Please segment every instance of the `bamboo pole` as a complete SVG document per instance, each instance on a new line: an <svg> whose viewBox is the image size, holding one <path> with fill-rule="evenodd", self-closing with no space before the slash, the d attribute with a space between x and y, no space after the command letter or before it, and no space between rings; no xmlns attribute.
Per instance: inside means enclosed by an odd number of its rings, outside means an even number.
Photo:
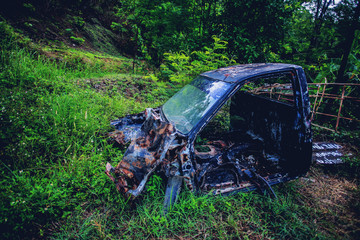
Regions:
<svg viewBox="0 0 360 240"><path fill-rule="evenodd" d="M342 90L342 94L340 102L340 104L337 117L337 121L335 129L336 133L337 131L337 130L339 123L341 111L343 103L345 91L345 85L344 85Z"/></svg>

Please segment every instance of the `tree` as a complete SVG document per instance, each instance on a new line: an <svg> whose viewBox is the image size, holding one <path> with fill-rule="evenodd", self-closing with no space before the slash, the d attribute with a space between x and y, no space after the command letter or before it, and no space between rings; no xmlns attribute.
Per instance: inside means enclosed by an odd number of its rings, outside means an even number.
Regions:
<svg viewBox="0 0 360 240"><path fill-rule="evenodd" d="M326 20L330 18L332 12L330 8L329 8L333 3L334 5L334 0L315 0L311 2L310 2L308 6L311 10L313 14L313 30L308 51L306 58L306 63L308 64L312 62L314 57L314 52L316 52L319 46L319 42L322 40L320 34ZM328 37L327 40L329 39ZM317 55L316 53L315 56Z"/></svg>
<svg viewBox="0 0 360 240"><path fill-rule="evenodd" d="M138 41L137 45L143 50L145 49L151 58L151 62L158 66L160 64L162 57L165 52L180 50L184 45L187 36L192 30L190 11L190 1L180 1L140 0L135 1L125 0L118 9L118 16L125 19L125 23L129 24L132 28L136 30L134 34L134 39Z"/></svg>
<svg viewBox="0 0 360 240"><path fill-rule="evenodd" d="M341 45L342 49L342 56L339 70L337 75L336 82L341 83L346 81L345 76L346 64L347 66L349 56L352 48L355 37L355 31L360 29L360 24L359 20L360 12L360 1L350 1L346 0L341 2L337 8L336 7L336 12L338 16L340 29L344 37L344 40Z"/></svg>
<svg viewBox="0 0 360 240"><path fill-rule="evenodd" d="M286 22L292 17L292 8L290 7L293 1L274 0L270 1L262 0L245 1L227 0L224 3L224 11L222 15L222 22L224 27L223 34L225 36L225 40L229 42L230 49L240 62L265 62L269 53L273 51L277 52L280 48L282 42L284 38L286 29L285 30Z"/></svg>

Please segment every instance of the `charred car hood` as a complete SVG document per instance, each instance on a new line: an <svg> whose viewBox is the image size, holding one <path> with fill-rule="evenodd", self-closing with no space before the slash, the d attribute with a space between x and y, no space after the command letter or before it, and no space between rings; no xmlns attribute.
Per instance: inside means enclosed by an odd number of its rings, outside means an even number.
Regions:
<svg viewBox="0 0 360 240"><path fill-rule="evenodd" d="M106 169L106 173L116 185L116 188L121 192L127 195L133 195L135 198L142 191L149 176L159 165L160 163L164 163L165 156L171 144L175 137L176 133L175 127L160 115L159 108L157 111L149 108L145 112L135 115L131 115L113 122L112 124L118 129L110 135L121 144L131 141L131 142L125 153L122 161L114 168L108 162Z"/></svg>

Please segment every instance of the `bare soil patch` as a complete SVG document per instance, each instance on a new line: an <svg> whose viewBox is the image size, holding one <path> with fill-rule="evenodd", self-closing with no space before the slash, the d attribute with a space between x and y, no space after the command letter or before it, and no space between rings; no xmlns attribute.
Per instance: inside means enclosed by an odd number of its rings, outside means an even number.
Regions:
<svg viewBox="0 0 360 240"><path fill-rule="evenodd" d="M325 167L314 166L305 177L300 179L300 184L303 186L298 190L303 197L304 203L315 209L320 217L313 222L319 224L319 229L324 232L330 234L336 232L337 236L347 239L356 239L360 234L359 199L359 190L357 179L350 180L336 174L329 173Z"/></svg>

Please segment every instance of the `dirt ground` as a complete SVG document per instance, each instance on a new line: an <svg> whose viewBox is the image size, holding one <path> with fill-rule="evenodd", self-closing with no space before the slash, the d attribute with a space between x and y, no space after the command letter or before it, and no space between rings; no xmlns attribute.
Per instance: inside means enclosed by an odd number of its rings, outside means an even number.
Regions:
<svg viewBox="0 0 360 240"><path fill-rule="evenodd" d="M328 166L314 165L310 170L306 176L300 179L301 188L299 188L300 194L302 194L304 203L312 207L318 211L316 215L321 217L314 220L314 224L319 224L321 231L330 233L335 231L337 236L346 239L359 239L360 233L360 211L359 196L360 198L358 183L356 179L346 178L339 173L342 166Z"/></svg>

